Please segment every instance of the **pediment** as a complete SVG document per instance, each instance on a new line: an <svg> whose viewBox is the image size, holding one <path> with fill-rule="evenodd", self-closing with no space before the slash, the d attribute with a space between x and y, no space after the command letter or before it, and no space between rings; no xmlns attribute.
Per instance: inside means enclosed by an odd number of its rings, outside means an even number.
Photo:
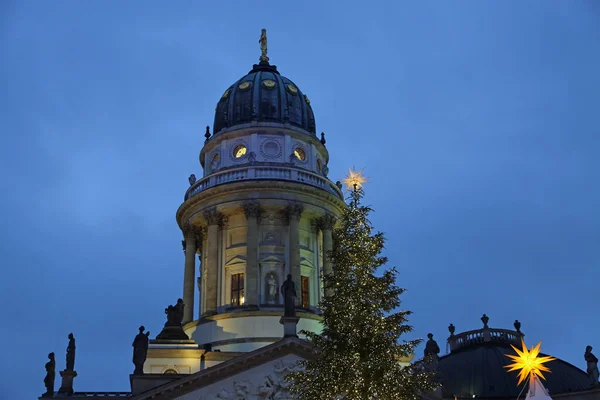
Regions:
<svg viewBox="0 0 600 400"><path fill-rule="evenodd" d="M311 269L314 268L314 264L311 260L311 259L305 257L301 257L300 260L300 265L303 266L311 268Z"/></svg>
<svg viewBox="0 0 600 400"><path fill-rule="evenodd" d="M297 369L297 361L313 357L312 346L304 340L290 337L203 370L133 397L132 400L144 400L148 399L159 400L197 400L251 398L268 398L275 395L279 398L284 399L291 398L287 392L287 384L282 380L286 373Z"/></svg>
<svg viewBox="0 0 600 400"><path fill-rule="evenodd" d="M263 255L263 256L259 261L260 264L284 264L285 260L281 257L277 255L270 253L272 254Z"/></svg>
<svg viewBox="0 0 600 400"><path fill-rule="evenodd" d="M230 267L237 266L241 264L246 264L246 257L241 255L236 255L231 258L225 263L225 267Z"/></svg>

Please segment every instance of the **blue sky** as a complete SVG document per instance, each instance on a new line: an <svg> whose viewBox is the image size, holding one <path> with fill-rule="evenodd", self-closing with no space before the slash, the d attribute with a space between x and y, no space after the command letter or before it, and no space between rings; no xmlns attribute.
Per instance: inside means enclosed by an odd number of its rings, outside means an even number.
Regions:
<svg viewBox="0 0 600 400"><path fill-rule="evenodd" d="M585 369L583 353L588 343L600 350L600 324L597 313L600 272L600 99L600 3L593 1L478 1L360 2L306 1L299 3L265 2L43 1L7 0L0 5L0 113L2 189L0 239L3 277L0 281L0 300L5 311L0 336L6 361L0 364L0 398L32 398L42 393L46 353L56 351L58 369L63 369L68 332L77 338L76 391L129 390L132 339L142 323L156 336L164 322L163 308L181 296L184 257L174 213L182 201L189 173L201 174L198 158L205 126L212 125L215 104L225 89L258 62L260 28L268 28L270 60L309 96L315 112L318 132L326 132L332 180L341 178L349 166L363 167L370 178L365 201L376 209L371 222L388 237L386 255L400 270L399 284L407 289L403 306L413 311L414 338L433 332L443 350L450 321L461 331L479 328L481 314L488 313L491 327L509 327L519 318L529 344L543 340L543 350Z"/></svg>

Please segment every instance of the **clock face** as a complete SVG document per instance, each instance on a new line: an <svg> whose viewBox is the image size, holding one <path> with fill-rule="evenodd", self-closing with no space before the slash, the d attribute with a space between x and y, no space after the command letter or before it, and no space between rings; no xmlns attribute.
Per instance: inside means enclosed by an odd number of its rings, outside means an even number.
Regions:
<svg viewBox="0 0 600 400"><path fill-rule="evenodd" d="M243 157L246 153L247 152L247 148L243 145L239 145L237 146L236 146L233 152L233 154L235 158L239 158Z"/></svg>
<svg viewBox="0 0 600 400"><path fill-rule="evenodd" d="M262 82L265 87L269 89L270 89L274 88L276 84L275 81L268 79Z"/></svg>

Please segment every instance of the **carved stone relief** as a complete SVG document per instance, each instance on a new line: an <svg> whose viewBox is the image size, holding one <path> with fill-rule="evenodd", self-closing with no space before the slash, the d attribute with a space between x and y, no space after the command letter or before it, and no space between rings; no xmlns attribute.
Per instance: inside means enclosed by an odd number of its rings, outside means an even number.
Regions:
<svg viewBox="0 0 600 400"><path fill-rule="evenodd" d="M238 399L257 400L291 400L294 398L289 391L290 384L284 380L286 375L291 372L296 372L303 368L296 363L285 363L282 361L278 361L273 364L273 371L261 382L255 383L247 380L241 381L234 381L230 389L223 389L215 396L219 399L228 400Z"/></svg>

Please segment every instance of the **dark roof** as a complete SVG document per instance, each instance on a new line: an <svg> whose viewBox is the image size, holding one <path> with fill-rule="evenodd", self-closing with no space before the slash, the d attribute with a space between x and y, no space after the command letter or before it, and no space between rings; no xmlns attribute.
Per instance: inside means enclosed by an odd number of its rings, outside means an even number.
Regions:
<svg viewBox="0 0 600 400"><path fill-rule="evenodd" d="M443 395L450 398L455 395L463 398L475 395L479 398L516 398L524 385L518 386L517 371L509 372L503 367L513 362L504 354L516 354L509 345L494 343L483 343L477 346L471 346L441 357L439 361L438 369L443 386ZM550 369L551 373L543 373L547 380L542 380L543 385L547 388L551 395L560 393L590 389L590 381L587 374L578 368L564 361L557 359L546 364Z"/></svg>
<svg viewBox="0 0 600 400"><path fill-rule="evenodd" d="M249 73L237 81L226 90L217 104L213 129L213 134L218 134L221 130L243 124L250 123L255 121L291 124L304 130L309 134L315 135L316 129L313 111L306 97L292 81L279 73L276 66L270 65L267 61L255 65Z"/></svg>

